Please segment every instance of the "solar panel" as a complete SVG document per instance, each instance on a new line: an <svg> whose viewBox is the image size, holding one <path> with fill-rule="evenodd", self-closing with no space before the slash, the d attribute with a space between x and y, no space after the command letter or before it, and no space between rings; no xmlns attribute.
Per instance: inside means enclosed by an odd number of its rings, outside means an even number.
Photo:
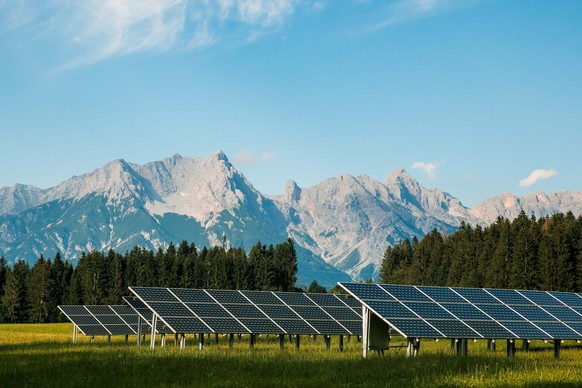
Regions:
<svg viewBox="0 0 582 388"><path fill-rule="evenodd" d="M582 339L582 295L572 293L495 289L478 289L474 288L363 284L357 283L338 283L351 295L388 324L406 337L453 338L496 338L519 339Z"/></svg>
<svg viewBox="0 0 582 388"><path fill-rule="evenodd" d="M362 333L361 316L361 305L351 297L326 294L313 294L282 292L222 290L206 289L202 290L173 288L167 289L140 287L130 287L130 291L143 303L142 314L146 315L143 306L157 315L160 323L177 333L197 332L204 333L234 333L319 334L358 335Z"/></svg>
<svg viewBox="0 0 582 388"><path fill-rule="evenodd" d="M74 305L61 305L57 307L84 335L91 336L125 335L136 334L135 326L131 323L137 323L137 313L133 312L129 307L121 305L116 305L112 306L106 305L88 305L84 306Z"/></svg>

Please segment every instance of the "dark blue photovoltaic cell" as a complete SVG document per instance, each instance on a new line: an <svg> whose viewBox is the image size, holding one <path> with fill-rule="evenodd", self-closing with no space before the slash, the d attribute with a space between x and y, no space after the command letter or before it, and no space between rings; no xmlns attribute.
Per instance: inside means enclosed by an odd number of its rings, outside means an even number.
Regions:
<svg viewBox="0 0 582 388"><path fill-rule="evenodd" d="M59 307L64 314L69 315L86 315L89 313L85 306L75 305L60 305Z"/></svg>
<svg viewBox="0 0 582 388"><path fill-rule="evenodd" d="M280 318L297 319L301 318L292 310L287 306L282 305L278 306L272 305L261 305L257 306L270 318Z"/></svg>
<svg viewBox="0 0 582 388"><path fill-rule="evenodd" d="M169 290L175 294L178 299L183 302L190 303L216 303L204 290L194 289L189 289L173 288Z"/></svg>
<svg viewBox="0 0 582 388"><path fill-rule="evenodd" d="M284 334L284 330L280 328L274 323L269 319L262 319L244 318L239 319L243 325L248 328L251 333L260 334Z"/></svg>
<svg viewBox="0 0 582 388"><path fill-rule="evenodd" d="M149 302L150 307L158 314L161 316L186 317L193 315L191 311L185 306L181 303L177 302Z"/></svg>
<svg viewBox="0 0 582 388"><path fill-rule="evenodd" d="M528 305L532 305L532 302L528 300L517 292L516 290L498 289L485 289L489 292L504 303L510 305L521 304Z"/></svg>
<svg viewBox="0 0 582 388"><path fill-rule="evenodd" d="M347 335L351 333L343 327L338 323L334 321L328 320L310 320L309 323L312 326L321 334L342 334Z"/></svg>
<svg viewBox="0 0 582 388"><path fill-rule="evenodd" d="M353 297L350 296L345 298L341 298L340 296L337 297L344 302L349 306L355 309L357 309L361 310L362 305L361 305L360 301L359 301ZM392 299L390 296L388 299Z"/></svg>
<svg viewBox="0 0 582 388"><path fill-rule="evenodd" d="M493 321L477 321L469 320L464 322L474 330L480 334L485 338L494 339L500 339L515 338L515 336L504 328L498 323Z"/></svg>
<svg viewBox="0 0 582 388"><path fill-rule="evenodd" d="M123 320L125 324L132 325L137 325L138 323L139 316L136 314L132 315L120 315L120 318Z"/></svg>
<svg viewBox="0 0 582 388"><path fill-rule="evenodd" d="M210 295L220 303L232 303L249 304L248 300L238 291L234 290L219 290L209 289L211 290L206 290Z"/></svg>
<svg viewBox="0 0 582 388"><path fill-rule="evenodd" d="M176 333L206 333L210 332L210 329L202 323L202 321L194 317L164 317L164 319L167 323L170 328Z"/></svg>
<svg viewBox="0 0 582 388"><path fill-rule="evenodd" d="M278 305L283 303L271 292L257 291L242 291L240 292L249 299L252 303L257 304L273 304Z"/></svg>
<svg viewBox="0 0 582 388"><path fill-rule="evenodd" d="M537 326L544 331L548 333L551 337L557 339L575 339L580 338L579 334L578 334L569 328L564 324L560 322L534 322L536 326Z"/></svg>
<svg viewBox="0 0 582 388"><path fill-rule="evenodd" d="M581 298L578 294L572 293L561 292L553 291L549 291L548 293L555 297L567 305L573 307L582 307L582 296Z"/></svg>
<svg viewBox="0 0 582 388"><path fill-rule="evenodd" d="M519 290L518 292L529 299L534 303L540 306L563 306L564 304L552 296L550 293L543 291Z"/></svg>
<svg viewBox="0 0 582 388"><path fill-rule="evenodd" d="M388 320L391 325L405 336L407 337L424 338L441 338L445 337L421 319L402 319L396 318Z"/></svg>
<svg viewBox="0 0 582 388"><path fill-rule="evenodd" d="M136 298L132 297L123 297L124 301L144 319L149 324L151 324L153 314L151 310L140 300Z"/></svg>
<svg viewBox="0 0 582 388"><path fill-rule="evenodd" d="M458 320L454 319L427 319L427 322L437 329L439 331L444 334L445 337L452 338L480 338L480 335L473 330L468 327L462 322Z"/></svg>
<svg viewBox="0 0 582 388"><path fill-rule="evenodd" d="M526 321L501 321L500 324L507 328L507 329L515 334L516 338L531 339L547 339L551 338L550 336L534 326L533 324Z"/></svg>
<svg viewBox="0 0 582 388"><path fill-rule="evenodd" d="M448 311L461 320L490 320L492 319L473 305L468 304L442 303L441 306L448 310Z"/></svg>
<svg viewBox="0 0 582 388"><path fill-rule="evenodd" d="M513 309L530 321L555 321L555 318L550 315L537 306L531 305L527 306L519 305L511 306Z"/></svg>
<svg viewBox="0 0 582 388"><path fill-rule="evenodd" d="M360 283L340 283L354 295L363 300L385 300L392 299L380 286L376 284Z"/></svg>
<svg viewBox="0 0 582 388"><path fill-rule="evenodd" d="M362 335L362 329L363 329L361 320L357 320L359 321L341 321L340 323L349 330L351 335Z"/></svg>
<svg viewBox="0 0 582 388"><path fill-rule="evenodd" d="M438 305L434 303L418 302L404 302L404 304L416 314L423 318L432 318L451 319L455 319L452 315L444 309Z"/></svg>
<svg viewBox="0 0 582 388"><path fill-rule="evenodd" d="M106 328L111 334L112 335L118 335L135 334L135 331L129 326L125 324L107 324Z"/></svg>
<svg viewBox="0 0 582 388"><path fill-rule="evenodd" d="M453 288L454 290L465 298L472 303L488 303L499 304L500 302L484 290L483 289L463 288Z"/></svg>
<svg viewBox="0 0 582 388"><path fill-rule="evenodd" d="M164 288L135 287L129 287L131 291L138 294L142 300L146 301L169 302L176 302L178 301L174 295L168 290Z"/></svg>
<svg viewBox="0 0 582 388"><path fill-rule="evenodd" d="M453 291L449 288L445 287L418 286L417 286L420 290L426 294L432 299L437 302L457 302L466 303L466 300Z"/></svg>
<svg viewBox="0 0 582 388"><path fill-rule="evenodd" d="M313 301L306 297L303 293L283 292L274 292L275 295L282 300L285 304L294 306L298 305L311 306L315 305Z"/></svg>
<svg viewBox="0 0 582 388"><path fill-rule="evenodd" d="M357 315L351 308L347 307L328 307L324 310L334 318L338 320L361 320L361 316Z"/></svg>
<svg viewBox="0 0 582 388"><path fill-rule="evenodd" d="M297 313L303 318L308 321L319 319L320 320L331 320L332 318L327 314L319 307L315 306L292 306L292 309Z"/></svg>
<svg viewBox="0 0 582 388"><path fill-rule="evenodd" d="M305 295L319 306L325 307L328 306L345 306L345 304L338 299L335 295L331 294L318 294L310 293Z"/></svg>
<svg viewBox="0 0 582 388"><path fill-rule="evenodd" d="M186 303L187 307L192 310L195 315L202 318L205 317L231 317L231 314L218 304L214 303Z"/></svg>
<svg viewBox="0 0 582 388"><path fill-rule="evenodd" d="M112 305L111 308L116 314L121 315L135 315L135 312L129 306L123 305Z"/></svg>
<svg viewBox="0 0 582 388"><path fill-rule="evenodd" d="M524 320L526 319L519 315L508 307L504 305L499 304L495 305L485 304L476 304L476 306L490 316L495 320Z"/></svg>
<svg viewBox="0 0 582 388"><path fill-rule="evenodd" d="M543 306L544 310L556 317L558 320L565 321L577 321L582 322L582 315L572 309L568 307L548 306Z"/></svg>
<svg viewBox="0 0 582 388"><path fill-rule="evenodd" d="M401 303L396 301L377 301L373 300L368 302L369 307L382 317L387 318L418 318L418 316L408 309Z"/></svg>
<svg viewBox="0 0 582 388"><path fill-rule="evenodd" d="M105 326L112 325L123 325L125 324L121 318L119 316L115 315L97 315L96 317L99 322L103 325Z"/></svg>
<svg viewBox="0 0 582 388"><path fill-rule="evenodd" d="M282 327L286 334L320 334L316 330L309 325L303 320L299 319L274 319L278 326Z"/></svg>
<svg viewBox="0 0 582 388"><path fill-rule="evenodd" d="M383 284L379 286L387 291L395 298L401 301L431 301L428 297L422 293L413 286L395 285L383 285Z"/></svg>
<svg viewBox="0 0 582 388"><path fill-rule="evenodd" d="M238 318L267 318L264 313L261 312L258 308L254 306L249 304L245 305L239 304L223 304L222 306L227 310L234 316Z"/></svg>
<svg viewBox="0 0 582 388"><path fill-rule="evenodd" d="M103 326L99 325L77 325L77 326L82 333L88 336L101 336L110 335L109 331L106 330Z"/></svg>
<svg viewBox="0 0 582 388"><path fill-rule="evenodd" d="M213 333L250 333L250 331L243 327L236 319L232 318L204 318L204 322L211 328Z"/></svg>
<svg viewBox="0 0 582 388"><path fill-rule="evenodd" d="M98 320L94 317L90 315L78 315L80 316L72 315L68 316L68 317L71 321L79 326L82 325L96 325L100 326L101 325Z"/></svg>
<svg viewBox="0 0 582 388"><path fill-rule="evenodd" d="M111 309L109 305L86 305L85 307L91 314L96 315L110 315L114 314L113 310Z"/></svg>
<svg viewBox="0 0 582 388"><path fill-rule="evenodd" d="M578 339L582 338L582 322L565 322L565 324L580 335L580 336L576 338Z"/></svg>

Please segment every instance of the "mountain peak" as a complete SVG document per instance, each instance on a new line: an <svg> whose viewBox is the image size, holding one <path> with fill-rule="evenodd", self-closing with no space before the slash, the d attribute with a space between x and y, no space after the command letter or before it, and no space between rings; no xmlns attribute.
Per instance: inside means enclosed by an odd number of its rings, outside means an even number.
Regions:
<svg viewBox="0 0 582 388"><path fill-rule="evenodd" d="M215 158L220 161L225 161L223 162L229 163L228 157L226 155L223 150L219 150L214 152L210 155L210 157Z"/></svg>
<svg viewBox="0 0 582 388"><path fill-rule="evenodd" d="M288 201L290 201L294 202L299 201L301 194L301 189L294 180L290 180L286 183L285 188L285 196Z"/></svg>
<svg viewBox="0 0 582 388"><path fill-rule="evenodd" d="M385 184L387 184L399 182L412 182L412 181L416 182L416 181L408 172L408 171L401 167L397 167L399 168L395 168L391 173L390 172L384 181Z"/></svg>

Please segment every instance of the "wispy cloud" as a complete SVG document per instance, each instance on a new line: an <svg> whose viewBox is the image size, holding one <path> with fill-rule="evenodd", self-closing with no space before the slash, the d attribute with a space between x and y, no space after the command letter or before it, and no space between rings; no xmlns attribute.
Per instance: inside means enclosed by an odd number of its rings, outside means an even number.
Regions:
<svg viewBox="0 0 582 388"><path fill-rule="evenodd" d="M436 14L450 11L457 8L469 6L477 3L483 0L398 0L400 1L390 3L380 14L380 20L370 24L358 33L358 35L370 34L394 25L432 16Z"/></svg>
<svg viewBox="0 0 582 388"><path fill-rule="evenodd" d="M559 172L553 169L537 169L532 171L528 177L520 181L519 184L522 187L529 187L535 184L538 180L543 179L548 179L555 176L559 174Z"/></svg>
<svg viewBox="0 0 582 388"><path fill-rule="evenodd" d="M36 0L0 0L0 32L25 27L39 31L49 31L49 35L58 42L74 50L74 59L67 60L64 69L91 64L115 56L138 52L164 51L175 48L184 49L197 49L210 46L220 42L228 42L232 44L245 44L282 28L303 0L112 0L87 0L81 1L59 0L45 0L40 7Z"/></svg>
<svg viewBox="0 0 582 388"><path fill-rule="evenodd" d="M424 171L427 176L433 179L436 175L436 169L443 163L441 162L430 162L428 163L421 161L417 162L415 162L411 165L413 169L418 169Z"/></svg>
<svg viewBox="0 0 582 388"><path fill-rule="evenodd" d="M270 152L265 152L260 155L256 155L250 151L246 150L241 150L234 156L233 161L239 164L257 164L265 162L271 159L274 155Z"/></svg>

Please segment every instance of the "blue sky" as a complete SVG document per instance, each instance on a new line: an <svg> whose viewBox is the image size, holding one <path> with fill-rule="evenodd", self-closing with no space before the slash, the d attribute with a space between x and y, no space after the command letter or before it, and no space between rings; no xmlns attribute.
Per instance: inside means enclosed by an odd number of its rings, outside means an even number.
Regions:
<svg viewBox="0 0 582 388"><path fill-rule="evenodd" d="M577 0L332 0L87 0L79 3L62 0L0 0L0 187L23 183L48 188L74 175L85 174L117 158L141 164L175 155L206 157L215 150L223 150L235 166L264 194L282 194L286 180L292 179L305 188L342 173L366 175L381 181L395 168L403 167L427 188L439 187L471 207L491 196L506 192L521 194L538 191L581 190L582 155L582 2Z"/></svg>

